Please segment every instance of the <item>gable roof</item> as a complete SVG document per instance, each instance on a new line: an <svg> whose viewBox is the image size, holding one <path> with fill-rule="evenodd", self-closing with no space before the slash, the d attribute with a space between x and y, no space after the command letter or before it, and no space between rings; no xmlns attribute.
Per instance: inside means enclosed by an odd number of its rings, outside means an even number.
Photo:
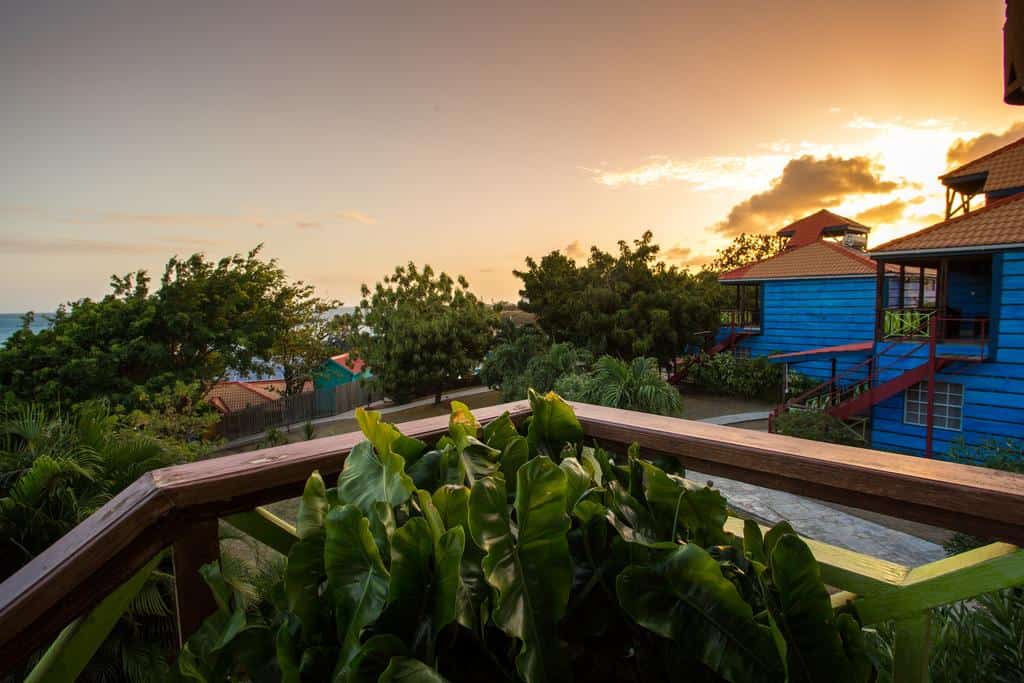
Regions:
<svg viewBox="0 0 1024 683"><path fill-rule="evenodd" d="M876 275L876 262L857 251L829 241L817 241L812 243L786 250L772 257L725 273L719 276L721 283L765 280L862 276Z"/></svg>
<svg viewBox="0 0 1024 683"><path fill-rule="evenodd" d="M967 189L973 192L982 192L986 193L1014 188L1024 187L1024 137L950 171L940 176L940 180L947 186L968 185Z"/></svg>
<svg viewBox="0 0 1024 683"><path fill-rule="evenodd" d="M365 368L365 362L361 359L350 360L350 353L346 352L346 353L333 356L330 360L355 375L361 373Z"/></svg>
<svg viewBox="0 0 1024 683"><path fill-rule="evenodd" d="M821 240L823 236L841 234L848 231L863 233L870 233L870 228L853 220L841 216L825 209L822 209L814 213L798 220L777 231L777 235L790 238L787 244L788 248L798 247Z"/></svg>
<svg viewBox="0 0 1024 683"><path fill-rule="evenodd" d="M922 252L935 251L952 251L974 247L1020 245L1024 247L1024 191L999 200L987 203L985 207L930 226L909 235L890 241L871 250L871 254L881 254L910 251Z"/></svg>

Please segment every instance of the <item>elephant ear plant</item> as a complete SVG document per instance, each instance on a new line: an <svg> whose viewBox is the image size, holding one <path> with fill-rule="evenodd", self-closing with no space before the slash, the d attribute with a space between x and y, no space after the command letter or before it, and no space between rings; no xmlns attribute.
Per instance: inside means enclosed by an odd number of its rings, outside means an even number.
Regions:
<svg viewBox="0 0 1024 683"><path fill-rule="evenodd" d="M765 533L748 521L742 539L724 530L728 510L722 495L640 459L636 447L620 462L598 447L585 446L581 427L570 406L555 394L530 394L533 415L518 426L506 414L482 428L464 404L453 402L449 431L432 446L403 435L373 412L359 412L359 423L367 439L352 450L334 489L314 472L304 488L296 525L299 538L288 555L283 584L254 605L211 565L203 569L220 607L188 642L178 662L182 678L204 681L255 680L361 682L504 681L551 683L566 681L867 681L873 676L860 625L851 614L834 612L810 549L785 522Z"/></svg>

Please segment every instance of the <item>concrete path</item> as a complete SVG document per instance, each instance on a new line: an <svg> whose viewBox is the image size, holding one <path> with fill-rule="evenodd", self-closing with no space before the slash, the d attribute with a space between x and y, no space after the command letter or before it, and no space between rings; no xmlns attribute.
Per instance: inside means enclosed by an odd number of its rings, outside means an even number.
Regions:
<svg viewBox="0 0 1024 683"><path fill-rule="evenodd" d="M388 401L380 401L369 404L366 408L385 414L401 411L434 403L434 397L432 396L401 404L393 404ZM489 387L477 386L458 390L442 394L442 402L474 395L491 391ZM221 446L219 450L227 449L246 445L260 441L265 438L265 431L255 434L238 438ZM314 426L326 424L355 417L355 408L349 411L311 421ZM277 429L284 431L289 431L294 428L300 427L307 422L303 421L281 426Z"/></svg>
<svg viewBox="0 0 1024 683"><path fill-rule="evenodd" d="M768 419L772 411L755 411L742 413L712 417L699 420L699 421L718 425L732 425Z"/></svg>
<svg viewBox="0 0 1024 683"><path fill-rule="evenodd" d="M764 522L789 521L796 531L802 535L848 549L912 567L944 558L946 554L940 545L850 514L811 499L784 492L688 470L687 478L698 483L712 482L715 488L721 491L732 507ZM735 424L764 419L758 412L703 419L711 424Z"/></svg>

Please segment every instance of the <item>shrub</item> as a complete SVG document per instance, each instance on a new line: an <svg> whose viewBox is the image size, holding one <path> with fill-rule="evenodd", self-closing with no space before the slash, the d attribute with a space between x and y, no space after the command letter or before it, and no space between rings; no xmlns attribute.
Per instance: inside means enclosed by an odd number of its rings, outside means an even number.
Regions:
<svg viewBox="0 0 1024 683"><path fill-rule="evenodd" d="M594 369L585 381L582 400L599 405L671 416L679 415L683 409L679 391L662 378L656 358L636 358L630 364L608 356L603 356L596 363Z"/></svg>
<svg viewBox="0 0 1024 683"><path fill-rule="evenodd" d="M775 433L824 442L863 447L866 443L864 438L840 419L824 412L814 411L791 410L776 417L773 421L773 429Z"/></svg>
<svg viewBox="0 0 1024 683"><path fill-rule="evenodd" d="M704 357L691 368L690 375L697 387L709 392L752 398L759 398L767 400L777 400L781 391L782 367L768 363L764 358L739 358L727 353L720 353L710 357Z"/></svg>
<svg viewBox="0 0 1024 683"><path fill-rule="evenodd" d="M621 465L600 448L583 446L583 432L570 407L555 394L530 394L534 415L518 428L507 414L482 429L465 406L453 401L449 430L433 447L402 435L372 412L357 412L366 439L348 455L336 487L328 488L317 472L306 483L297 518L297 541L289 552L282 585L256 606L211 564L203 572L217 597L218 609L186 644L179 659L181 675L197 680L472 681L630 681L692 680L771 681L792 680L867 681L872 672L862 632L853 615L834 611L810 550L785 522L763 536L757 524L746 523L743 539L726 531L727 503L718 491L688 482L632 455Z"/></svg>

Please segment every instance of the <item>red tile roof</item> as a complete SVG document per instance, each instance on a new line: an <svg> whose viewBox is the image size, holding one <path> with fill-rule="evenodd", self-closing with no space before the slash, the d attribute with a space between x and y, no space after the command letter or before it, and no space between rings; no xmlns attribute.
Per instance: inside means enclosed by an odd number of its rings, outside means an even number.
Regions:
<svg viewBox="0 0 1024 683"><path fill-rule="evenodd" d="M987 204L982 208L926 228L878 246L871 250L871 254L883 254L891 252L913 251L952 250L963 248L1002 245L1024 245L1024 193L1019 193Z"/></svg>
<svg viewBox="0 0 1024 683"><path fill-rule="evenodd" d="M730 271L719 276L721 282L841 276L867 276L876 274L876 262L860 252L829 241L817 241L815 242L784 251L773 257Z"/></svg>
<svg viewBox="0 0 1024 683"><path fill-rule="evenodd" d="M787 246L791 248L801 246L815 242L820 241L826 232L837 232L839 228L851 229L856 232L869 232L870 228L850 219L846 218L827 210L823 209L794 222L779 230L776 235L790 237Z"/></svg>
<svg viewBox="0 0 1024 683"><path fill-rule="evenodd" d="M365 362L361 359L350 360L350 353L345 353L331 357L331 360L348 370L354 374L359 374L365 369Z"/></svg>
<svg viewBox="0 0 1024 683"><path fill-rule="evenodd" d="M985 179L978 192L990 192L1020 187L1024 187L1024 138L1021 138L942 175L939 179L946 185L956 184L956 179L985 173Z"/></svg>

